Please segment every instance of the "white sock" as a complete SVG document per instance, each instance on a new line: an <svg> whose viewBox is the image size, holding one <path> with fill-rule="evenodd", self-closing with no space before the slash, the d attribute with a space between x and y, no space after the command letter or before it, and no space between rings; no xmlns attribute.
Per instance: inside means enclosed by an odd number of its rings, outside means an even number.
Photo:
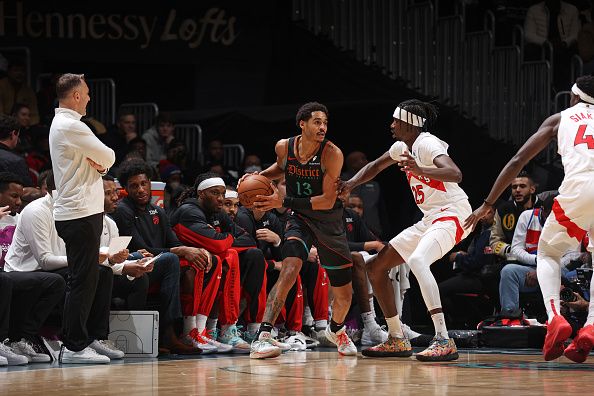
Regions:
<svg viewBox="0 0 594 396"><path fill-rule="evenodd" d="M369 312L365 312L361 313L361 317L363 321L365 329L366 328L371 329L375 328L379 326L375 320L375 316L371 311Z"/></svg>
<svg viewBox="0 0 594 396"><path fill-rule="evenodd" d="M590 295L589 312L585 325L585 326L590 325L594 325L594 279L592 279L590 286Z"/></svg>
<svg viewBox="0 0 594 396"><path fill-rule="evenodd" d="M433 321L435 330L435 334L447 339L449 338L448 333L445 322L444 314L441 312L442 313L438 313L431 315L431 317Z"/></svg>
<svg viewBox="0 0 594 396"><path fill-rule="evenodd" d="M372 295L369 299L370 312L372 313L374 319L376 316L374 303L374 299Z"/></svg>
<svg viewBox="0 0 594 396"><path fill-rule="evenodd" d="M539 250L537 254L537 275L539 284L542 294L545 307L546 308L549 322L553 319L554 316L560 314L560 287L561 283L560 260Z"/></svg>
<svg viewBox="0 0 594 396"><path fill-rule="evenodd" d="M212 331L216 330L218 321L218 318L208 318L206 323L206 327L208 331Z"/></svg>
<svg viewBox="0 0 594 396"><path fill-rule="evenodd" d="M260 323L251 323L247 324L247 331L252 334L256 334L259 330L260 326Z"/></svg>
<svg viewBox="0 0 594 396"><path fill-rule="evenodd" d="M388 331L390 335L394 338L404 338L404 335L401 327L401 323L398 315L389 318L385 318L388 326Z"/></svg>
<svg viewBox="0 0 594 396"><path fill-rule="evenodd" d="M184 334L188 334L190 333L192 329L196 328L196 316L184 316L183 319L183 330Z"/></svg>
<svg viewBox="0 0 594 396"><path fill-rule="evenodd" d="M328 321L326 320L315 320L314 325L315 329L325 329L327 326L328 328Z"/></svg>
<svg viewBox="0 0 594 396"><path fill-rule="evenodd" d="M198 314L195 318L196 318L196 327L198 331L200 334L204 331L206 327L206 323L208 319L209 318L205 315Z"/></svg>
<svg viewBox="0 0 594 396"><path fill-rule="evenodd" d="M309 305L305 306L303 314L303 325L306 326L313 326L314 322L310 307L308 306Z"/></svg>

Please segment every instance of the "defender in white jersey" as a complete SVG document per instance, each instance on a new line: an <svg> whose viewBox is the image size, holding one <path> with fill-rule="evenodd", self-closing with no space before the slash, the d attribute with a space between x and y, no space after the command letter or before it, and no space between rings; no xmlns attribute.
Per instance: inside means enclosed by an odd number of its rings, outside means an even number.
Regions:
<svg viewBox="0 0 594 396"><path fill-rule="evenodd" d="M415 201L424 214L423 219L400 233L373 259L368 261L367 268L369 278L388 324L389 336L386 342L362 351L363 356L384 357L405 357L413 355L410 343L403 334L395 303L394 293L388 275L390 269L407 262L418 281L423 297L434 323L436 334L428 348L415 356L420 361L444 361L458 359L455 343L449 338L445 323L437 284L430 270L430 265L442 257L469 233L460 224L472 212L467 196L458 185L462 178L460 170L447 154L448 144L428 132L421 132L424 126L432 124L437 115L433 105L416 100L409 100L399 104L393 115L393 121L390 127L393 137L397 140L387 152L363 168L349 180L338 184L341 194L373 178L386 167L398 163L408 179Z"/></svg>
<svg viewBox="0 0 594 396"><path fill-rule="evenodd" d="M481 219L493 211L493 204L524 165L556 138L558 146L558 152L562 158L565 175L552 209L552 215L547 218L539 241L537 257L537 275L548 315L548 324L543 353L545 361L555 359L564 354L568 358L577 362L585 361L594 343L594 282L591 282L589 312L585 325L567 348L564 349L564 341L572 334L571 327L560 313L560 258L566 252L575 249L589 231L591 235L594 230L594 76L578 77L572 89L570 108L549 117L521 148L502 170L483 205L475 211L465 222L465 226L474 226ZM592 252L592 242L588 248Z"/></svg>

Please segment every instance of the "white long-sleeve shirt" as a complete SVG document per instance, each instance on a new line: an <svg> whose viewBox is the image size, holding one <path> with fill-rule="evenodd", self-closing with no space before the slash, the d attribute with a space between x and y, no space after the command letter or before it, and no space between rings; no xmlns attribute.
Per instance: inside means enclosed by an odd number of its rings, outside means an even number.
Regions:
<svg viewBox="0 0 594 396"><path fill-rule="evenodd" d="M538 242L542 229L540 218L541 208L527 209L519 216L512 241L510 253L518 261L523 264L530 266L536 266L537 260L537 252ZM576 259L580 256L579 246L576 250L566 252L561 258L561 265L564 267L568 265L570 261Z"/></svg>
<svg viewBox="0 0 594 396"><path fill-rule="evenodd" d="M104 195L101 175L88 163L87 157L105 168L111 167L115 161L115 153L98 139L87 125L80 121L81 115L75 111L64 108L55 108L55 115L50 128L49 142L55 182L58 193L54 206L54 217L56 221L73 220L104 212Z"/></svg>
<svg viewBox="0 0 594 396"><path fill-rule="evenodd" d="M45 197L35 200L24 208L18 220L13 240L5 259L5 271L29 272L39 270L51 271L68 266L64 241L59 237L54 223L53 214L54 198L48 193Z"/></svg>

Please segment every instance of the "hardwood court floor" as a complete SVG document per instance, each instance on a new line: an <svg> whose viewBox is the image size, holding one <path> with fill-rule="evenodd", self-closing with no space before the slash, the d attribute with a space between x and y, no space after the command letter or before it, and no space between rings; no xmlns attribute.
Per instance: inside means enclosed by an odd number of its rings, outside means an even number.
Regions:
<svg viewBox="0 0 594 396"><path fill-rule="evenodd" d="M273 360L251 360L246 356L199 357L195 359L128 360L110 365L80 366L33 365L21 370L0 368L0 395L98 395L102 394L119 395L188 395L318 395L322 394L343 395L373 394L378 395L490 395L515 395L592 394L592 382L594 378L594 355L583 364L574 364L563 357L553 362L544 362L540 354L512 354L463 351L458 361L447 363L420 363L413 358L397 359L380 359L339 357L336 352L324 349L323 351L291 352Z"/></svg>

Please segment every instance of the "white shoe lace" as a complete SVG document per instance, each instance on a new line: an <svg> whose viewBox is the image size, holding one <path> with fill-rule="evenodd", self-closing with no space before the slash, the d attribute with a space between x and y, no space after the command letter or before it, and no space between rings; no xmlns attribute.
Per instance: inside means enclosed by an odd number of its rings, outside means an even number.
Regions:
<svg viewBox="0 0 594 396"><path fill-rule="evenodd" d="M115 346L111 340L97 340L98 343L106 349L112 351L116 352L120 352L121 351L117 348Z"/></svg>
<svg viewBox="0 0 594 396"><path fill-rule="evenodd" d="M21 341L17 343L17 344L22 351L27 354L33 356L38 354L34 349L31 343L28 342L24 340Z"/></svg>

